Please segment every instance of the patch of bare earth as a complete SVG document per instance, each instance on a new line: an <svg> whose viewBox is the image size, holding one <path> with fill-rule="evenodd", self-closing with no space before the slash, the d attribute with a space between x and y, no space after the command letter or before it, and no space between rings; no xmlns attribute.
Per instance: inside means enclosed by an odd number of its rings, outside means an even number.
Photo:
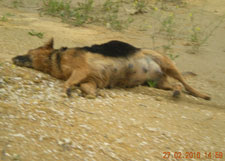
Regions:
<svg viewBox="0 0 225 161"><path fill-rule="evenodd" d="M108 30L104 28L90 25L83 27L72 27L61 22L57 19L48 17L40 17L35 13L25 12L0 6L0 16L10 12L14 15L5 22L0 20L0 150L0 160L6 161L11 160L27 161L44 160L48 161L53 160L87 160L105 161L116 160L126 161L130 160L151 161L163 160L163 157L169 157L163 152L170 152L170 157L164 160L179 160L174 158L177 154L181 154L182 160L216 160L216 157L221 156L221 151L225 156L225 79L224 75L225 47L225 23L222 24L209 40L202 53L193 55L187 54L182 47L176 50L182 55L175 61L181 71L192 71L198 74L198 77L188 78L188 83L203 92L208 93L212 96L212 101L207 101L193 97L184 93L180 99L173 99L170 92L141 86L129 89L103 89L98 91L102 94L95 99L88 99L80 96L80 89L74 89L73 98L66 98L62 89L63 82L47 75L31 69L17 67L12 64L11 58L17 55L26 53L28 49L40 46L51 37L55 37L55 47L67 46L71 47L103 42L114 39L122 40L144 48L150 48L151 37L145 32L137 31L134 27L123 33ZM225 14L224 6L217 0L206 4L205 10L211 19L219 15ZM45 33L43 40L28 34L32 30ZM211 159L207 156L211 151ZM215 6L220 6L217 11ZM200 159L196 156L200 153ZM196 9L201 6L197 4ZM194 153L193 157L190 152Z"/></svg>

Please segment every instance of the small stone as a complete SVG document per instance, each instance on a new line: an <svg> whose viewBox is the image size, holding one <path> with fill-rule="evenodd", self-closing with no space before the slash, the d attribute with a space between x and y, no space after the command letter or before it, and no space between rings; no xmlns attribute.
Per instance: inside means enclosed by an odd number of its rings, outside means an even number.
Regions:
<svg viewBox="0 0 225 161"><path fill-rule="evenodd" d="M33 82L37 84L42 82L41 81L40 79L39 79L34 79Z"/></svg>
<svg viewBox="0 0 225 161"><path fill-rule="evenodd" d="M40 88L39 87L35 87L33 88L34 92L39 92L40 90Z"/></svg>
<svg viewBox="0 0 225 161"><path fill-rule="evenodd" d="M155 132L159 130L157 128L147 127L146 129L150 131L151 132Z"/></svg>
<svg viewBox="0 0 225 161"><path fill-rule="evenodd" d="M97 97L95 95L89 94L85 96L86 98L91 99L95 99Z"/></svg>
<svg viewBox="0 0 225 161"><path fill-rule="evenodd" d="M23 79L20 77L14 77L13 79L17 81L19 81Z"/></svg>
<svg viewBox="0 0 225 161"><path fill-rule="evenodd" d="M71 143L71 140L68 138L64 138L64 142L67 144Z"/></svg>
<svg viewBox="0 0 225 161"><path fill-rule="evenodd" d="M67 98L68 97L67 94L63 92L60 96L64 98Z"/></svg>
<svg viewBox="0 0 225 161"><path fill-rule="evenodd" d="M162 98L160 97L155 97L155 100L158 101L162 101Z"/></svg>
<svg viewBox="0 0 225 161"><path fill-rule="evenodd" d="M23 82L25 83L23 84L28 85L33 85L33 82L28 80L27 80Z"/></svg>
<svg viewBox="0 0 225 161"><path fill-rule="evenodd" d="M187 42L182 45L186 46L191 46L192 44L188 42Z"/></svg>
<svg viewBox="0 0 225 161"><path fill-rule="evenodd" d="M0 82L0 88L3 88L4 87L3 83Z"/></svg>
<svg viewBox="0 0 225 161"><path fill-rule="evenodd" d="M111 93L108 95L112 98L116 98L118 96L114 93Z"/></svg>
<svg viewBox="0 0 225 161"><path fill-rule="evenodd" d="M3 79L5 83L11 83L13 82L9 79L11 78L5 77Z"/></svg>
<svg viewBox="0 0 225 161"><path fill-rule="evenodd" d="M106 97L105 93L103 91L99 91L98 94L100 96L104 98Z"/></svg>
<svg viewBox="0 0 225 161"><path fill-rule="evenodd" d="M26 74L22 76L24 79L29 80L31 79L31 76L27 74Z"/></svg>
<svg viewBox="0 0 225 161"><path fill-rule="evenodd" d="M21 89L21 88L17 83L14 87L15 90Z"/></svg>
<svg viewBox="0 0 225 161"><path fill-rule="evenodd" d="M63 145L64 143L64 142L59 140L58 143L59 145Z"/></svg>
<svg viewBox="0 0 225 161"><path fill-rule="evenodd" d="M83 94L81 93L83 92L79 89L76 89L76 93L79 95ZM74 86L74 88L75 88L75 87Z"/></svg>
<svg viewBox="0 0 225 161"><path fill-rule="evenodd" d="M4 99L8 99L10 96L10 95L6 93L2 95L1 94L1 99L4 100ZM3 90L5 91L4 88ZM2 91L1 89L0 92Z"/></svg>
<svg viewBox="0 0 225 161"><path fill-rule="evenodd" d="M147 107L147 105L143 104L139 104L140 107Z"/></svg>

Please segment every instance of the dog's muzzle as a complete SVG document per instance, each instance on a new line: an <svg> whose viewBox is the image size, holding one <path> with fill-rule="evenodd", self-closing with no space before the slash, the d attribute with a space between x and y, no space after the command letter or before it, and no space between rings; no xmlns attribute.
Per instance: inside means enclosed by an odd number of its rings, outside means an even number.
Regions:
<svg viewBox="0 0 225 161"><path fill-rule="evenodd" d="M18 66L21 66L30 67L31 69L32 65L32 60L31 60L29 55L24 55L26 56L17 56L13 58L12 59L13 63Z"/></svg>

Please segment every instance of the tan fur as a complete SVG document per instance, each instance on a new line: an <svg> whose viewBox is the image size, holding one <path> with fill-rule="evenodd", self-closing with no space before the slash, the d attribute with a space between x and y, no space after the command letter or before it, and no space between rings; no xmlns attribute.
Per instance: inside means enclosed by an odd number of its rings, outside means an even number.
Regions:
<svg viewBox="0 0 225 161"><path fill-rule="evenodd" d="M75 48L71 48L61 52L60 50L58 51L60 55L60 65L57 59L57 54L51 54L55 51L53 48L53 38L43 46L33 50L30 50L27 55L31 56L33 68L49 74L57 78L61 79L66 80L64 87L68 95L70 95L70 87L74 85L79 85L82 91L87 94L96 95L96 88L114 87L116 86L127 87L131 87L142 84L149 80L157 81L157 87L161 89L170 90L174 90L173 96L176 97L180 95L181 91L181 86L177 85L175 86L171 86L168 81L167 77L169 76L181 82L187 91L194 96L209 100L210 97L197 91L187 84L173 63L170 59L154 51L144 49L139 51L133 55L127 58L121 57L107 57L100 54L95 54L91 53Z"/></svg>

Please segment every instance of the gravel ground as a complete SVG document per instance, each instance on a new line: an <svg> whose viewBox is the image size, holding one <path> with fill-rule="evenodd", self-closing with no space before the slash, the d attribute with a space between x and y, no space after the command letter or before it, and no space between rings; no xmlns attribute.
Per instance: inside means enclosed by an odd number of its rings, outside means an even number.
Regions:
<svg viewBox="0 0 225 161"><path fill-rule="evenodd" d="M89 45L95 42L103 42L113 39L117 39L141 45L146 43L147 39L142 33L135 33L132 37L139 37L143 35L143 40L136 41L130 37L131 30L124 33L113 32L101 27L93 26L73 28L61 22L57 19L48 17L39 17L37 13L24 12L14 9L5 8L1 6L0 15L11 13L15 15L6 22L0 22L0 138L0 160L37 161L64 160L107 161L114 160L129 161L194 160L216 160L221 154L225 155L225 126L224 75L225 71L220 63L225 61L224 56L215 49L222 49L224 40L220 43L211 43L207 49L215 51L217 63L207 54L202 57L194 55L183 55L177 63L184 71L191 61L194 65L189 68L197 68L198 76L188 79L189 83L201 91L207 91L212 97L212 101L207 101L184 94L178 100L171 97L172 92L141 86L125 89L120 88L99 90L99 95L96 99L82 97L79 88L74 88L72 98L67 98L63 92L63 81L55 79L50 76L31 69L14 66L10 59L14 56L25 53L29 49L40 45L53 35L56 41L56 47L80 45ZM31 30L45 32L45 38L42 40L27 34ZM204 66L204 60L208 56L209 63L204 69L211 70L211 65L215 64L213 73L208 73L196 65ZM224 25L214 37L218 42L225 33ZM218 160L225 160L224 156ZM211 159L208 157L211 152ZM181 160L176 158L181 156ZM196 157L200 154L200 158Z"/></svg>

